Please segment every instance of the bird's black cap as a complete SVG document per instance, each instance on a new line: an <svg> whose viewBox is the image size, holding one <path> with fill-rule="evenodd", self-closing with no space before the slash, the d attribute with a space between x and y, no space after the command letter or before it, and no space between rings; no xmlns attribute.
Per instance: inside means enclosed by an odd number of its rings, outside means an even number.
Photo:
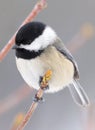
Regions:
<svg viewBox="0 0 95 130"><path fill-rule="evenodd" d="M16 45L19 46L21 45L19 44L25 44L23 45L30 44L38 37L42 34L46 26L44 23L38 22L31 22L29 23L28 23L21 27L17 33L15 40Z"/></svg>

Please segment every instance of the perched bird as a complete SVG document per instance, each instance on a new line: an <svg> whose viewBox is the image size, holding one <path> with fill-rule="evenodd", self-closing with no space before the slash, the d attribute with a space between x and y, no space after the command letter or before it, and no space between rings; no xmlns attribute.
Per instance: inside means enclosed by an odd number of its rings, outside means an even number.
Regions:
<svg viewBox="0 0 95 130"><path fill-rule="evenodd" d="M67 86L69 89L75 102L80 105L85 107L85 106L89 105L89 100L86 94L83 89L80 85L78 81L79 79L79 72L77 64L73 57L67 49L61 40L57 35L53 29L49 26L44 24L45 23L37 22L31 22L25 25L20 28L16 35L14 48L16 51L16 61L17 67L21 75L26 82L30 87L33 87L38 90L40 86L40 80L47 70L52 70L52 74L53 73L50 81L49 82L49 89L46 90L46 92L51 92L49 93L57 92L60 90L61 90Z"/></svg>

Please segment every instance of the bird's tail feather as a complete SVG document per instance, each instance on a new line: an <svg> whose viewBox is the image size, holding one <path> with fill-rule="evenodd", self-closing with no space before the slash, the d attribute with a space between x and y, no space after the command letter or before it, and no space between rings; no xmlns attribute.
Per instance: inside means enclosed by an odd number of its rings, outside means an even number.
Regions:
<svg viewBox="0 0 95 130"><path fill-rule="evenodd" d="M87 95L83 89L78 81L74 80L73 79L72 85L69 86L69 89L73 98L75 102L76 103L81 106L85 107L89 105L90 103L90 102Z"/></svg>

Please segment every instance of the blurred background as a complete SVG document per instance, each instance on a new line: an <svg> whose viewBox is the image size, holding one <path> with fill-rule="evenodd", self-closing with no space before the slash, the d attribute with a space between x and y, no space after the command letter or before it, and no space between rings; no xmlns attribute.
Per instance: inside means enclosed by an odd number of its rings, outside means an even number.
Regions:
<svg viewBox="0 0 95 130"><path fill-rule="evenodd" d="M70 94L67 88L63 90L58 93L52 94L44 94L45 103L39 104L36 110L28 124L25 128L25 130L32 130L30 129L39 130L95 130L95 109L94 105L95 95L95 45L95 36L94 32L95 20L95 0L56 0L47 0L49 6L44 10L37 16L35 20L43 22L53 27L56 32L72 52L78 64L80 72L80 81L82 85L87 93L93 105L87 109L83 109L76 105L72 99ZM17 70L15 62L15 54L12 49L8 54L6 58L0 63L0 130L11 130L13 122L16 116L20 113L26 113L30 106L33 100L34 95L36 91L33 90L28 87L23 88L25 87L21 84L24 84L24 81ZM2 49L15 32L25 18L30 12L33 8L37 1L38 0L15 0L17 1L11 0L1 0L0 3L0 49ZM78 48L73 49L76 45ZM80 43L82 47L79 47ZM81 44L87 43L84 45Z"/></svg>

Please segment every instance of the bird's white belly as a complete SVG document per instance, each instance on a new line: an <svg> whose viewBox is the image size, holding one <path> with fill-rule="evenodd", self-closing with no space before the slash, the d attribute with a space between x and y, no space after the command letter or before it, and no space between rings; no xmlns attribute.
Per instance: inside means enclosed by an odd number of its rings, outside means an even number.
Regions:
<svg viewBox="0 0 95 130"><path fill-rule="evenodd" d="M18 59L16 58L17 67L23 78L29 86L35 88L35 89L39 89L39 82L41 75L42 77L49 68L50 70L51 68L52 74L53 72L52 77L49 83L49 90L46 91L49 92L56 92L60 90L67 85L70 84L73 78L74 70L73 64L68 60L60 53L56 53L56 51L54 47L50 47L52 48L48 48L41 56L31 60L27 60L19 58Z"/></svg>

